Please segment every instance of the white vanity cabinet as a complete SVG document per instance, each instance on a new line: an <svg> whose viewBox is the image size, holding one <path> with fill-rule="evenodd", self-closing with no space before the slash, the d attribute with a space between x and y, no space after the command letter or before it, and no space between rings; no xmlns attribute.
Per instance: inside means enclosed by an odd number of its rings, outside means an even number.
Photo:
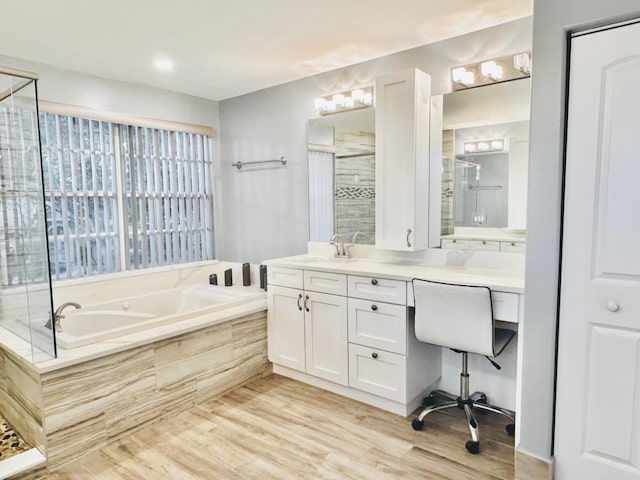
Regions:
<svg viewBox="0 0 640 480"><path fill-rule="evenodd" d="M300 380L405 416L417 408L428 389L441 376L441 349L418 342L415 338L412 316L407 313L407 281L401 280L270 266L268 270L268 345L269 359L274 363L274 372Z"/></svg>
<svg viewBox="0 0 640 480"><path fill-rule="evenodd" d="M393 401L409 404L424 391L425 387L436 381L441 375L441 349L418 342L415 337L413 317L408 314L406 301L407 297L407 281L349 275L348 282L349 308L348 312L349 330L349 382L350 386Z"/></svg>
<svg viewBox="0 0 640 480"><path fill-rule="evenodd" d="M268 270L268 353L270 361L342 385L348 385L347 315L346 275L324 272L316 272L273 267ZM287 286L273 285L279 281Z"/></svg>
<svg viewBox="0 0 640 480"><path fill-rule="evenodd" d="M442 97L431 97L430 75L416 69L412 69L376 78L376 108L375 112L376 132L376 179L376 247L389 250L416 251L439 245L440 227L441 154L442 135L441 114ZM429 188L430 184L438 187L432 193Z"/></svg>

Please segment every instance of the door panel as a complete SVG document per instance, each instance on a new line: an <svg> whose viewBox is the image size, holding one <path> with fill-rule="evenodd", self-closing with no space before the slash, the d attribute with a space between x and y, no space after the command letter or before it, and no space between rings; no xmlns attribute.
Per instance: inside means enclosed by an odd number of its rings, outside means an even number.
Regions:
<svg viewBox="0 0 640 480"><path fill-rule="evenodd" d="M348 385L347 314L347 297L311 292L306 292L305 309L308 309L305 315L306 345L306 363L307 373L344 385Z"/></svg>
<svg viewBox="0 0 640 480"><path fill-rule="evenodd" d="M269 285L268 294L268 357L271 362L305 372L305 331L304 312L302 308L303 295L301 290Z"/></svg>
<svg viewBox="0 0 640 480"><path fill-rule="evenodd" d="M555 442L556 478L560 480L640 479L640 402L638 370L640 338L640 224L636 211L640 203L640 130L638 120L640 93L634 80L640 72L640 23L575 37L572 41L568 115L559 336Z"/></svg>

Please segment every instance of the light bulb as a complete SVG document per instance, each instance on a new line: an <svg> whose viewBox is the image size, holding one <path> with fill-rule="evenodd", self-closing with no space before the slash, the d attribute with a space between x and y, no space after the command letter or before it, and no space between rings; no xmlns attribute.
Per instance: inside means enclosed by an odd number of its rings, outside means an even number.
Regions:
<svg viewBox="0 0 640 480"><path fill-rule="evenodd" d="M327 111L336 111L337 107L335 101L331 100L332 101L327 101Z"/></svg>
<svg viewBox="0 0 640 480"><path fill-rule="evenodd" d="M465 142L464 147L465 152L475 152L476 150L476 144L474 143L466 143Z"/></svg>
<svg viewBox="0 0 640 480"><path fill-rule="evenodd" d="M332 99L336 106L341 107L343 107L345 104L345 96L342 94L334 94L332 98Z"/></svg>
<svg viewBox="0 0 640 480"><path fill-rule="evenodd" d="M364 103L364 91L361 89L356 89L351 92L351 98L356 102Z"/></svg>
<svg viewBox="0 0 640 480"><path fill-rule="evenodd" d="M486 151L489 150L490 146L488 142L484 142L478 142L477 145L478 150L482 151Z"/></svg>
<svg viewBox="0 0 640 480"><path fill-rule="evenodd" d="M366 105L372 105L373 101L373 97L371 92L365 92L364 94L363 103Z"/></svg>
<svg viewBox="0 0 640 480"><path fill-rule="evenodd" d="M504 144L502 140L492 140L490 144L492 150L503 150L504 146Z"/></svg>
<svg viewBox="0 0 640 480"><path fill-rule="evenodd" d="M347 108L353 108L354 106L354 100L352 97L348 96L344 98L344 107Z"/></svg>
<svg viewBox="0 0 640 480"><path fill-rule="evenodd" d="M327 103L325 99L321 97L314 99L314 105L315 109L320 110L326 110L327 108Z"/></svg>

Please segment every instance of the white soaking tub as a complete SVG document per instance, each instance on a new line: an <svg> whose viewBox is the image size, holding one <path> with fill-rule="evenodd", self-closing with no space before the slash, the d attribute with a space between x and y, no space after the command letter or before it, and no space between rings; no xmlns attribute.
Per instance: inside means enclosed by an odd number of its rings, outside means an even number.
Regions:
<svg viewBox="0 0 640 480"><path fill-rule="evenodd" d="M62 331L56 332L56 340L58 347L68 350L133 333L226 309L254 300L261 293L241 291L220 286L202 285L171 289L133 297L128 297L109 302L84 306L77 310L67 307L60 322Z"/></svg>

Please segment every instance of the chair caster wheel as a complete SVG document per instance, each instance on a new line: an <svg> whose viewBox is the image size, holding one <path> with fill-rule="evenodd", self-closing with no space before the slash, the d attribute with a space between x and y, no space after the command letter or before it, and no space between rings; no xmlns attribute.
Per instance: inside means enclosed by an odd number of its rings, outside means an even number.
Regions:
<svg viewBox="0 0 640 480"><path fill-rule="evenodd" d="M514 436L515 434L515 424L507 424L505 427L506 432L511 436Z"/></svg>
<svg viewBox="0 0 640 480"><path fill-rule="evenodd" d="M470 440L466 442L465 446L469 453L473 454L477 454L479 451L479 442L475 442Z"/></svg>
<svg viewBox="0 0 640 480"><path fill-rule="evenodd" d="M423 430L424 424L424 422L420 420L416 419L415 418L412 422L412 427L415 431L419 431Z"/></svg>

